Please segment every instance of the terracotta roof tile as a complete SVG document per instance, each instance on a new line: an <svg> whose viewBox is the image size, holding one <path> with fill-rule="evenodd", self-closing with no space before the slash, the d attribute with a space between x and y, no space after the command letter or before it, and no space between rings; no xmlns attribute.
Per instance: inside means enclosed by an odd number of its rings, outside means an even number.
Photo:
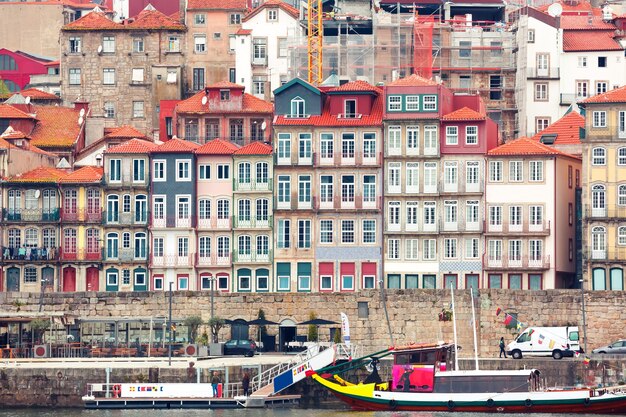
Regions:
<svg viewBox="0 0 626 417"><path fill-rule="evenodd" d="M33 119L34 117L10 105L4 104L0 104L0 119Z"/></svg>
<svg viewBox="0 0 626 417"><path fill-rule="evenodd" d="M39 167L27 172L7 178L7 182L34 183L58 183L60 179L66 176L68 172L60 169L49 167Z"/></svg>
<svg viewBox="0 0 626 417"><path fill-rule="evenodd" d="M167 16L170 18L174 20L180 21L180 13L181 12L177 11Z"/></svg>
<svg viewBox="0 0 626 417"><path fill-rule="evenodd" d="M444 121L464 121L483 120L487 119L485 115L467 107L462 108L454 111L440 118Z"/></svg>
<svg viewBox="0 0 626 417"><path fill-rule="evenodd" d="M105 150L105 154L147 154L156 149L159 145L155 144L152 142L134 138L136 139L131 139L119 145L110 148Z"/></svg>
<svg viewBox="0 0 626 417"><path fill-rule="evenodd" d="M139 13L131 23L127 23L125 27L132 29L158 29L181 30L186 30L185 26L181 24L179 20L175 20L168 16L157 10L148 10L144 9Z"/></svg>
<svg viewBox="0 0 626 417"><path fill-rule="evenodd" d="M58 155L46 151L39 148L38 147L31 144L29 148L30 151L33 152L45 155L56 158L58 158Z"/></svg>
<svg viewBox="0 0 626 417"><path fill-rule="evenodd" d="M588 15L569 15L563 14L560 18L560 28L566 31L573 30L585 30L585 31L602 29L607 30L615 30L616 26L612 23L604 21L601 15L591 17L591 23Z"/></svg>
<svg viewBox="0 0 626 417"><path fill-rule="evenodd" d="M227 81L222 81L209 85L207 85L206 88L213 89L221 88L222 89L230 89L234 88L238 89L242 89L246 88L242 85L237 84Z"/></svg>
<svg viewBox="0 0 626 417"><path fill-rule="evenodd" d="M220 108L214 109L208 107L208 105L202 105L202 99L205 95L204 91L200 91L191 97L178 103L176 107L176 113L194 113L203 114L214 113L225 114L224 110ZM246 93L243 93L242 106L242 110L231 110L227 113L264 113L269 115L273 113L273 104Z"/></svg>
<svg viewBox="0 0 626 417"><path fill-rule="evenodd" d="M382 127L383 100L382 95L378 95L373 103L370 115L364 115L360 118L340 118L330 112L330 99L326 99L323 110L321 115L315 115L305 118L296 118L286 117L282 115L275 117L274 125L290 126L294 125L307 126L340 127L369 126Z"/></svg>
<svg viewBox="0 0 626 417"><path fill-rule="evenodd" d="M563 49L565 52L586 51L604 51L621 50L625 49L614 39L614 31L565 31L563 34Z"/></svg>
<svg viewBox="0 0 626 417"><path fill-rule="evenodd" d="M439 84L433 80L424 78L416 74L413 74L405 78L401 78L386 85L389 86L435 86Z"/></svg>
<svg viewBox="0 0 626 417"><path fill-rule="evenodd" d="M24 133L18 130L13 130L11 126L9 126L5 132L0 133L0 137L6 140L11 139L22 139L27 138L29 139L27 135Z"/></svg>
<svg viewBox="0 0 626 417"><path fill-rule="evenodd" d="M260 13L267 8L278 7L291 16L296 19L299 17L299 11L295 8L289 4L284 1L280 0L266 0L263 4L256 8L252 10L249 14L245 16L243 20L244 22L249 20L253 17Z"/></svg>
<svg viewBox="0 0 626 417"><path fill-rule="evenodd" d="M577 157L560 151L552 147L543 144L527 137L521 137L521 138L508 142L493 149L488 152L488 156L563 156L578 159Z"/></svg>
<svg viewBox="0 0 626 417"><path fill-rule="evenodd" d="M174 138L158 146L152 150L152 153L192 153L201 146L194 142L188 141L178 138Z"/></svg>
<svg viewBox="0 0 626 417"><path fill-rule="evenodd" d="M585 127L585 119L578 112L572 111L543 130L533 136L532 140L540 141L542 136L550 134L556 136L554 144L556 145L573 144L580 144L580 129Z"/></svg>
<svg viewBox="0 0 626 417"><path fill-rule="evenodd" d="M0 95L0 99L5 99L10 97L15 94L19 94L25 97L29 97L35 100L50 100L61 101L61 98L53 94L40 90L33 88L28 88L30 89L25 89L15 93L11 92L6 94Z"/></svg>
<svg viewBox="0 0 626 417"><path fill-rule="evenodd" d="M83 30L121 30L126 27L124 25L114 22L103 13L95 12L91 12L72 22L62 27L62 30L74 31Z"/></svg>
<svg viewBox="0 0 626 417"><path fill-rule="evenodd" d="M249 35L253 32L252 31L251 29L245 29L241 28L234 34L239 35Z"/></svg>
<svg viewBox="0 0 626 417"><path fill-rule="evenodd" d="M338 87L332 88L328 90L329 93L340 92L374 92L378 94L382 93L381 89L370 84L364 81L358 80L356 81L349 82Z"/></svg>
<svg viewBox="0 0 626 417"><path fill-rule="evenodd" d="M235 155L271 155L273 151L272 147L269 145L259 141L255 141L241 148L235 152Z"/></svg>
<svg viewBox="0 0 626 417"><path fill-rule="evenodd" d="M37 106L35 111L38 122L31 134L32 144L41 147L72 147L76 142L80 132L80 127L77 122L79 117L79 110L72 108L57 106Z"/></svg>
<svg viewBox="0 0 626 417"><path fill-rule="evenodd" d="M85 166L68 174L64 177L60 179L60 183L95 183L100 182L103 176L103 167Z"/></svg>
<svg viewBox="0 0 626 417"><path fill-rule="evenodd" d="M0 136L0 148L3 149L12 149L17 147L11 144Z"/></svg>
<svg viewBox="0 0 626 417"><path fill-rule="evenodd" d="M138 130L133 127L128 125L125 125L114 129L110 132L105 135L106 138L114 138L127 139L138 138L142 139L147 140L147 136Z"/></svg>
<svg viewBox="0 0 626 417"><path fill-rule="evenodd" d="M626 86L622 86L622 87L608 91L608 92L590 97L582 101L583 104L590 103L626 103Z"/></svg>
<svg viewBox="0 0 626 417"><path fill-rule="evenodd" d="M247 0L188 0L188 4L187 9L211 9L234 10L242 10L247 9Z"/></svg>
<svg viewBox="0 0 626 417"><path fill-rule="evenodd" d="M236 152L240 148L235 144L230 142L222 139L214 139L209 141L195 150L195 153L199 155L231 155Z"/></svg>

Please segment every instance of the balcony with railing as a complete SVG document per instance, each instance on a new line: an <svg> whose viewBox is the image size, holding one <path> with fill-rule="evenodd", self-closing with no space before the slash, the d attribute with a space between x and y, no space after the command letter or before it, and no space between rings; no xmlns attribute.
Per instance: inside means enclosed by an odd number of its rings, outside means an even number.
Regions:
<svg viewBox="0 0 626 417"><path fill-rule="evenodd" d="M197 225L198 229L211 229L224 230L231 229L232 223L231 216L224 218L218 218L217 216L213 216L208 218L198 217L197 221ZM165 227L165 222L163 222L163 226L156 226L153 221L153 227Z"/></svg>
<svg viewBox="0 0 626 417"><path fill-rule="evenodd" d="M97 249L89 250L82 248L78 249L74 248L60 248L60 259L66 261L98 261L102 260L103 256L102 249Z"/></svg>
<svg viewBox="0 0 626 417"><path fill-rule="evenodd" d="M527 67L526 70L526 75L527 79L555 79L555 80L560 78L560 67L543 68L533 67Z"/></svg>
<svg viewBox="0 0 626 417"><path fill-rule="evenodd" d="M440 181L439 185L439 189L442 194L447 193L461 194L468 193L484 193L484 181L480 179L476 182L472 182L470 183L466 182L465 175L460 175L457 182L449 183L444 181Z"/></svg>
<svg viewBox="0 0 626 417"><path fill-rule="evenodd" d="M366 198L360 194L355 195L351 201L343 201L341 196L336 193L333 197L332 201L321 201L321 197L315 196L312 199L312 206L314 210L380 210L382 206L382 196L375 196Z"/></svg>
<svg viewBox="0 0 626 417"><path fill-rule="evenodd" d="M106 210L102 212L103 225L119 225L123 226L128 225L146 226L148 224L149 212L147 211L142 211L138 212L134 211L127 212L113 211L106 211Z"/></svg>
<svg viewBox="0 0 626 417"><path fill-rule="evenodd" d="M588 261L609 262L619 262L621 263L626 262L626 247L618 247L599 249L593 249L592 247L588 247L583 251L584 256Z"/></svg>
<svg viewBox="0 0 626 417"><path fill-rule="evenodd" d="M199 267L224 266L231 266L231 257L229 252L221 254L220 257L218 253L198 253L196 257L196 266Z"/></svg>
<svg viewBox="0 0 626 417"><path fill-rule="evenodd" d="M464 219L458 219L455 221L447 221L444 219L439 219L440 224L438 229L442 232L477 233L481 233L482 229L483 221L477 221L469 222Z"/></svg>
<svg viewBox="0 0 626 417"><path fill-rule="evenodd" d="M256 228L263 229L272 227L273 223L273 216L269 215L264 217L248 216L233 216L233 228L244 229L254 229Z"/></svg>
<svg viewBox="0 0 626 417"><path fill-rule="evenodd" d="M97 208L89 209L81 208L70 210L65 209L61 209L61 220L64 222L71 222L102 223L102 211L98 206Z"/></svg>
<svg viewBox="0 0 626 417"><path fill-rule="evenodd" d="M163 256L159 256L152 254L150 258L150 266L155 267L193 267L195 258L195 254L182 255L168 254L164 254Z"/></svg>
<svg viewBox="0 0 626 417"><path fill-rule="evenodd" d="M234 191L241 191L245 192L250 191L258 191L265 192L263 191L272 192L273 190L273 179L270 179L266 182L253 181L249 182L241 182L235 177L234 184Z"/></svg>
<svg viewBox="0 0 626 417"><path fill-rule="evenodd" d="M142 262L147 262L147 248L122 247L115 250L104 250L104 260L112 262L131 262L135 261Z"/></svg>
<svg viewBox="0 0 626 417"><path fill-rule="evenodd" d="M550 235L551 231L551 222L546 220L536 223L531 223L527 221L520 223L515 223L503 222L499 224L491 224L485 219L484 229L486 234L515 234L542 235Z"/></svg>
<svg viewBox="0 0 626 417"><path fill-rule="evenodd" d="M498 257L493 257L485 254L483 258L484 269L514 269L537 270L544 270L550 268L550 257L549 255L533 257L526 256L512 257L505 255Z"/></svg>
<svg viewBox="0 0 626 417"><path fill-rule="evenodd" d="M361 166L365 167L370 166L374 167L380 165L382 161L382 152L372 153L356 152L352 155L347 155L344 157L341 152L335 152L331 155L323 155L318 152L313 152L314 163L316 167L328 167L351 166Z"/></svg>
<svg viewBox="0 0 626 417"><path fill-rule="evenodd" d="M261 253L255 253L251 251L250 253L241 253L238 251L233 251L233 263L269 263L273 261L273 254L271 250L269 250L268 253L263 254Z"/></svg>
<svg viewBox="0 0 626 417"><path fill-rule="evenodd" d="M6 246L1 247L2 261L7 262L24 262L28 263L41 261L42 262L46 262L59 260L60 248L30 247L20 246L22 247L15 247Z"/></svg>
<svg viewBox="0 0 626 417"><path fill-rule="evenodd" d="M60 208L42 209L4 209L3 211L3 218L5 222L57 222L60 218Z"/></svg>
<svg viewBox="0 0 626 417"><path fill-rule="evenodd" d="M147 187L149 184L149 180L147 172L142 177L136 178L130 174L126 174L115 176L110 175L112 174L106 174L105 179L107 187Z"/></svg>

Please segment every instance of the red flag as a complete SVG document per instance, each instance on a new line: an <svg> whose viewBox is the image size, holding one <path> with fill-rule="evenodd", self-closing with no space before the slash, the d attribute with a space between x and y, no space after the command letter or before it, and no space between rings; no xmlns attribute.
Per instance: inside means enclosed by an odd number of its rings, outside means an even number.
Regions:
<svg viewBox="0 0 626 417"><path fill-rule="evenodd" d="M528 334L530 336L536 331L533 329L531 329Z"/></svg>
<svg viewBox="0 0 626 417"><path fill-rule="evenodd" d="M502 312L501 308L498 307L496 310L496 314L497 316Z"/></svg>
<svg viewBox="0 0 626 417"><path fill-rule="evenodd" d="M506 314L504 322L505 325L509 325L512 321L513 320L513 316L512 316L508 314Z"/></svg>
<svg viewBox="0 0 626 417"><path fill-rule="evenodd" d="M590 363L590 359L589 357L585 357L583 361L585 365L588 365Z"/></svg>

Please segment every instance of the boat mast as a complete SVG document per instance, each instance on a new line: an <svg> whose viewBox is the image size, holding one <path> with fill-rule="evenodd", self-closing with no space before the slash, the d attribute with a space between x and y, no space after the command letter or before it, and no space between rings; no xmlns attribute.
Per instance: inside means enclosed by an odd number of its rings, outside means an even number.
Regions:
<svg viewBox="0 0 626 417"><path fill-rule="evenodd" d="M456 317L454 298L454 294L453 291L454 289L451 285L451 292L452 316L453 326L454 344L455 356L454 354L455 364L455 370L459 371L458 362L458 355L457 338Z"/></svg>
<svg viewBox="0 0 626 417"><path fill-rule="evenodd" d="M479 371L479 366L477 348L476 320L475 311L473 292L473 287L470 287L471 304L472 308L472 320L473 334L474 342L475 364L475 369Z"/></svg>

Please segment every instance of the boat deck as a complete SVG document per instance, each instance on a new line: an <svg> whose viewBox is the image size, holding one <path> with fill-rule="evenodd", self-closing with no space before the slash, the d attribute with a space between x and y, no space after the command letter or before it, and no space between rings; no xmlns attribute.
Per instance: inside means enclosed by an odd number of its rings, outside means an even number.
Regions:
<svg viewBox="0 0 626 417"><path fill-rule="evenodd" d="M225 409L253 407L274 408L290 406L296 406L299 402L301 395L282 395L263 398L261 405L257 399L252 401L250 397L222 398L97 398L89 400L84 400L85 409Z"/></svg>

